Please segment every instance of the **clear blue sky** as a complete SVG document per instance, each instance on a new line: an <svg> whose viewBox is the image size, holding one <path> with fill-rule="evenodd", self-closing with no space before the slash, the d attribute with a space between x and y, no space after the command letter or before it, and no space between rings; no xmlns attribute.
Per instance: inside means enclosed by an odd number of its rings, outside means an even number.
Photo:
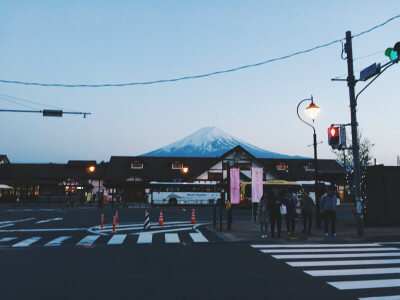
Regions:
<svg viewBox="0 0 400 300"><path fill-rule="evenodd" d="M5 0L0 2L0 79L33 82L79 84L121 83L158 80L207 73L259 62L344 38L347 29L356 34L383 22L400 13L400 1L200 1L17 1ZM296 114L297 103L313 94L316 104L323 109L315 123L318 140L323 142L318 148L319 158L334 158L327 142L327 128L332 123L348 123L350 119L348 88L345 82L332 82L331 78L347 74L346 61L341 59L341 43L315 51L258 67L201 79L132 87L78 88L43 87L0 84L0 93L59 107L93 113L87 118L67 115L62 118L44 118L39 114L0 113L0 153L7 155L12 162L65 162L70 159L89 159L108 161L111 155L140 155L178 140L205 126L215 126L232 135L264 149L290 155L313 156L312 129L300 122ZM400 65L389 69L360 96L358 106L358 121L363 134L375 144L373 154L379 164L395 165L400 149L398 134L400 103L397 88ZM375 62L386 62L384 50L399 40L400 19L396 19L385 26L353 40L354 57L374 56L355 60L355 70L359 70ZM26 109L15 104L0 99L0 109ZM366 84L358 83L356 92ZM28 104L38 109L46 107Z"/></svg>

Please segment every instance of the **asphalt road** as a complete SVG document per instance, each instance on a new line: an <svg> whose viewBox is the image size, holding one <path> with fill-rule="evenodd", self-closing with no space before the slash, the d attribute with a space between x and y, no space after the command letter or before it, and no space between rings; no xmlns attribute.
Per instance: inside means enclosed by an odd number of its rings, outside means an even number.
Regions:
<svg viewBox="0 0 400 300"><path fill-rule="evenodd" d="M196 209L196 220L200 226L190 225L191 208L163 208L165 227L160 229L154 225L151 243L139 244L140 235L145 209L119 209L120 236L124 239L115 245L109 243L113 238L108 227L106 232L90 232L89 228L99 228L100 214L104 213L107 227L115 210L108 207L102 210L81 208L75 209L31 209L1 209L0 217L0 299L356 299L367 297L400 296L400 244L387 244L383 243L369 244L362 243L337 245L330 243L300 245L286 242L238 243L224 241L203 226L212 219L212 208ZM45 246L48 242L61 237L69 236L68 240L54 247ZM159 209L151 208L151 222L158 223ZM15 247L33 237L41 237L31 244ZM96 240L79 245L79 241L94 235ZM167 243L167 234L171 238L177 238L178 242ZM235 215L237 219L250 217L244 212L241 216ZM206 241L196 240L201 235ZM140 228L135 227L136 222Z"/></svg>

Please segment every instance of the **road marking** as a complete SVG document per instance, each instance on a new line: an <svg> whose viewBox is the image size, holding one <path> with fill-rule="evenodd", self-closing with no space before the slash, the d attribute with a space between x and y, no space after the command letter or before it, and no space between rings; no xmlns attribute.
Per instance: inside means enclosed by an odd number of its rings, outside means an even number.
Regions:
<svg viewBox="0 0 400 300"><path fill-rule="evenodd" d="M334 287L335 287L340 290L364 289L379 288L400 287L400 279L384 279L380 280L372 280L350 281L326 282L329 284Z"/></svg>
<svg viewBox="0 0 400 300"><path fill-rule="evenodd" d="M347 248L325 249L285 249L281 250L281 249L260 250L261 252L266 253L303 253L332 252L359 252L380 251L391 251L400 250L397 248L391 248L387 247L387 248L380 247L380 248Z"/></svg>
<svg viewBox="0 0 400 300"><path fill-rule="evenodd" d="M0 224L15 223L27 221L36 219L34 218L28 218L26 219L22 219L10 221L4 221L0 222Z"/></svg>
<svg viewBox="0 0 400 300"><path fill-rule="evenodd" d="M12 223L10 224L1 225L0 228L9 227L15 225Z"/></svg>
<svg viewBox="0 0 400 300"><path fill-rule="evenodd" d="M204 234L198 233L189 233L194 242L208 242L208 240L202 235Z"/></svg>
<svg viewBox="0 0 400 300"><path fill-rule="evenodd" d="M139 236L137 243L140 244L151 244L152 242L152 238L153 234L151 233L140 233Z"/></svg>
<svg viewBox="0 0 400 300"><path fill-rule="evenodd" d="M18 229L4 230L0 230L0 232L43 232L50 231L48 232L59 231L87 231L87 228L49 228L47 229Z"/></svg>
<svg viewBox="0 0 400 300"><path fill-rule="evenodd" d="M371 243L369 244L300 244L280 245L261 245L263 244L255 245L251 245L251 247L256 248L326 248L343 247L341 248L350 247L375 247L381 245L377 243Z"/></svg>
<svg viewBox="0 0 400 300"><path fill-rule="evenodd" d="M98 235L89 235L87 236L77 243L76 245L92 245L94 242L95 241L101 236Z"/></svg>
<svg viewBox="0 0 400 300"><path fill-rule="evenodd" d="M386 253L357 253L335 254L303 254L297 255L298 254L281 255L271 255L276 259L306 259L327 258L345 258L366 257L387 257L400 256L400 252L390 252Z"/></svg>
<svg viewBox="0 0 400 300"><path fill-rule="evenodd" d="M42 220L35 223L35 224L48 223L46 222L56 221L60 221L64 219L60 217L58 217L56 218L46 220Z"/></svg>
<svg viewBox="0 0 400 300"><path fill-rule="evenodd" d="M6 238L2 238L1 237L0 242L5 242L17 239L17 237L4 237Z"/></svg>
<svg viewBox="0 0 400 300"><path fill-rule="evenodd" d="M47 246L60 246L62 243L63 242L68 239L72 237L70 236L62 236L58 237L54 239L46 244L44 245Z"/></svg>
<svg viewBox="0 0 400 300"><path fill-rule="evenodd" d="M385 264L400 264L400 259L383 259L379 260L357 260L335 261L318 261L286 262L286 264L287 264L294 267L304 267L325 266L335 266L356 265L364 265Z"/></svg>
<svg viewBox="0 0 400 300"><path fill-rule="evenodd" d="M386 296L374 297L358 298L360 300L398 300L400 299L400 295L395 295L391 296Z"/></svg>
<svg viewBox="0 0 400 300"><path fill-rule="evenodd" d="M115 234L115 236L114 234L110 240L109 240L107 244L110 245L122 244L124 241L127 235L125 234Z"/></svg>
<svg viewBox="0 0 400 300"><path fill-rule="evenodd" d="M368 269L349 269L327 270L315 270L303 271L306 273L310 275L315 277L324 276L342 276L361 275L365 275L386 274L396 274L400 273L400 268L372 268Z"/></svg>
<svg viewBox="0 0 400 300"><path fill-rule="evenodd" d="M168 243L180 243L180 240L177 233L166 233L165 236L165 242Z"/></svg>
<svg viewBox="0 0 400 300"><path fill-rule="evenodd" d="M12 245L12 247L25 247L29 246L34 243L41 239L41 237L31 237L33 238L29 238L20 242L16 244Z"/></svg>

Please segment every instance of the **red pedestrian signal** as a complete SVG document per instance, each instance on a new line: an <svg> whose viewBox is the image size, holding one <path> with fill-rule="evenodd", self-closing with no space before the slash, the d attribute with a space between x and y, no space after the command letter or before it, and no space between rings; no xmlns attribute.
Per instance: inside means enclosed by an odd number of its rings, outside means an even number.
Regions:
<svg viewBox="0 0 400 300"><path fill-rule="evenodd" d="M330 146L334 149L338 149L339 148L340 140L340 130L338 126L330 126L328 129L328 142Z"/></svg>

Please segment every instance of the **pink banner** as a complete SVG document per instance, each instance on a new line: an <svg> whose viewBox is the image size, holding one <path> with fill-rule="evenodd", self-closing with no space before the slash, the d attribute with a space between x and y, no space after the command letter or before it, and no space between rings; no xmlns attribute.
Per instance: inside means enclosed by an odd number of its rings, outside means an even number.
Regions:
<svg viewBox="0 0 400 300"><path fill-rule="evenodd" d="M230 171L230 188L231 204L239 204L240 202L240 169L238 168L231 168Z"/></svg>
<svg viewBox="0 0 400 300"><path fill-rule="evenodd" d="M263 194L263 168L252 168L252 202L254 202L258 203L260 200Z"/></svg>

